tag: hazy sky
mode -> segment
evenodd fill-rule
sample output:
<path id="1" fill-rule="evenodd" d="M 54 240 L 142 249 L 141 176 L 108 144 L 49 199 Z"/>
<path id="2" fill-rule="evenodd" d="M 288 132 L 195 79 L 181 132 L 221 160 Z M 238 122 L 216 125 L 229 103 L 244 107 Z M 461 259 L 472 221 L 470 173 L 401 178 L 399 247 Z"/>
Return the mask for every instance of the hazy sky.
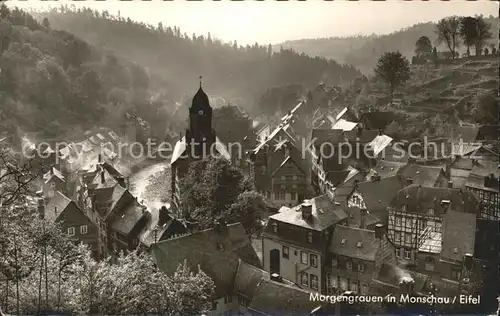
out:
<path id="1" fill-rule="evenodd" d="M 390 0 L 386 2 L 374 2 L 366 0 L 357 2 L 338 0 L 327 2 L 320 0 L 310 0 L 302 2 L 294 1 L 287 2 L 268 0 L 260 2 L 250 0 L 238 2 L 226 1 L 209 1 L 189 2 L 184 0 L 166 1 L 155 0 L 148 2 L 136 0 L 128 2 L 115 0 L 99 1 L 49 1 L 31 0 L 27 1 L 9 0 L 7 5 L 25 8 L 41 9 L 64 3 L 90 7 L 99 10 L 108 10 L 112 15 L 120 12 L 121 16 L 155 25 L 161 21 L 166 26 L 179 26 L 182 32 L 207 35 L 208 31 L 214 36 L 225 41 L 237 40 L 239 44 L 262 43 L 277 43 L 294 39 L 353 35 L 386 34 L 420 22 L 435 21 L 448 15 L 474 15 L 478 14 L 498 16 L 499 4 L 495 1 L 462 1 L 454 0 L 445 2 L 436 0 L 426 2 L 416 1 Z"/>

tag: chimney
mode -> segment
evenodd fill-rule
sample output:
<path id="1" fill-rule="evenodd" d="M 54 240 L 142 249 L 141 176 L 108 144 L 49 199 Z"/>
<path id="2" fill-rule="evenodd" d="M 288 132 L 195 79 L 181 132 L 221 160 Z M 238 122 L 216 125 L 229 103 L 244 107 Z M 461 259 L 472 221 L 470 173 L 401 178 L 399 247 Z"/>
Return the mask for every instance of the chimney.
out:
<path id="1" fill-rule="evenodd" d="M 380 223 L 378 224 L 376 224 L 375 229 L 375 237 L 378 239 L 382 239 L 382 238 L 384 234 L 384 225 Z"/>
<path id="2" fill-rule="evenodd" d="M 406 178 L 406 186 L 412 185 L 413 183 L 413 179 L 411 178 Z"/>
<path id="3" fill-rule="evenodd" d="M 380 129 L 379 128 L 378 135 L 381 136 L 383 135 L 383 131 Z"/>
<path id="4" fill-rule="evenodd" d="M 98 163 L 101 164 L 102 162 L 102 155 L 100 152 L 98 155 Z"/>
<path id="5" fill-rule="evenodd" d="M 165 205 L 159 209 L 159 213 L 158 226 L 161 226 L 167 222 L 170 218 L 170 216 L 169 211 Z"/>
<path id="6" fill-rule="evenodd" d="M 271 276 L 271 280 L 276 282 L 280 282 L 282 281 L 282 277 L 277 273 L 272 273 Z"/>
<path id="7" fill-rule="evenodd" d="M 101 175 L 101 184 L 104 184 L 105 182 L 105 174 L 104 170 L 101 170 L 100 177 Z"/>
<path id="8" fill-rule="evenodd" d="M 453 188 L 453 181 L 449 180 L 451 181 L 448 181 L 448 188 Z"/>
<path id="9" fill-rule="evenodd" d="M 306 221 L 310 221 L 312 218 L 312 205 L 310 204 L 302 204 L 301 206 L 302 218 Z"/>
<path id="10" fill-rule="evenodd" d="M 464 257 L 464 264 L 465 268 L 469 271 L 472 269 L 473 258 L 472 254 L 466 253 Z"/>
<path id="11" fill-rule="evenodd" d="M 365 209 L 361 209 L 360 212 L 360 228 L 365 229 L 366 227 L 366 222 L 367 210 Z"/>

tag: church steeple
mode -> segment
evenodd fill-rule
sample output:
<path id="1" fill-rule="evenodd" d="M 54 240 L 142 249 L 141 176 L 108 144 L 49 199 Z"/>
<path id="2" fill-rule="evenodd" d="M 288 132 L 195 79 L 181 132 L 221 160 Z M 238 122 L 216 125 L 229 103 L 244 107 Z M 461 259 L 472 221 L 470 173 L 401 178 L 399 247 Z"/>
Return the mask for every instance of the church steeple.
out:
<path id="1" fill-rule="evenodd" d="M 215 141 L 215 134 L 212 128 L 212 109 L 207 94 L 203 91 L 201 77 L 200 75 L 200 86 L 193 98 L 191 106 L 189 109 L 189 128 L 186 132 L 186 136 L 198 143 L 205 142 L 209 145 Z"/>

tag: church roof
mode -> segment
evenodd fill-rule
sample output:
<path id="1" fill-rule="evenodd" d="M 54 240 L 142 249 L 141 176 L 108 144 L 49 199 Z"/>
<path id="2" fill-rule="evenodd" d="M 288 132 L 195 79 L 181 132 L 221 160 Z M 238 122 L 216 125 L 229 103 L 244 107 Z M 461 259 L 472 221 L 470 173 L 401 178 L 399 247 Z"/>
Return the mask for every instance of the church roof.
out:
<path id="1" fill-rule="evenodd" d="M 192 106 L 190 107 L 206 107 L 206 106 L 210 107 L 209 100 L 208 96 L 207 95 L 203 90 L 201 86 L 200 87 L 197 92 L 194 96 L 192 102 Z"/>
<path id="2" fill-rule="evenodd" d="M 171 160 L 171 164 L 175 163 L 185 152 L 187 147 L 187 146 L 185 135 L 181 140 L 177 141 L 176 145 L 175 145 Z M 217 136 L 216 138 L 215 149 L 216 149 L 218 153 L 224 157 L 225 159 L 230 160 L 231 156 L 226 147 L 220 140 Z"/>

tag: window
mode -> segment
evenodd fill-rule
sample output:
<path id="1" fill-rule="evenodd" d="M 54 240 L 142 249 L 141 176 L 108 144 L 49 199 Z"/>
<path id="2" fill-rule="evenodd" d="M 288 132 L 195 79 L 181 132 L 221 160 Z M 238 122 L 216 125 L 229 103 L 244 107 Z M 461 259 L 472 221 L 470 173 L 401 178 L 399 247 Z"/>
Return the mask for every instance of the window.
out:
<path id="1" fill-rule="evenodd" d="M 86 234 L 88 233 L 88 229 L 87 225 L 81 225 L 80 228 L 80 234 Z"/>
<path id="2" fill-rule="evenodd" d="M 211 310 L 216 310 L 217 308 L 218 302 L 216 301 L 212 301 L 212 305 Z"/>
<path id="3" fill-rule="evenodd" d="M 347 261 L 346 263 L 346 267 L 348 270 L 352 270 L 352 262 L 351 261 Z"/>
<path id="4" fill-rule="evenodd" d="M 275 222 L 273 222 L 272 225 L 272 229 L 273 233 L 277 233 L 278 231 L 278 224 Z"/>
<path id="5" fill-rule="evenodd" d="M 429 208 L 428 210 L 428 214 L 430 215 L 434 215 L 434 209 L 433 208 Z"/>
<path id="6" fill-rule="evenodd" d="M 284 181 L 286 180 L 286 176 L 281 176 L 281 180 Z"/>
<path id="7" fill-rule="evenodd" d="M 309 285 L 308 274 L 306 272 L 302 272 L 301 275 L 301 280 L 300 282 L 302 286 L 304 286 L 308 287 Z"/>
<path id="8" fill-rule="evenodd" d="M 318 255 L 312 254 L 310 256 L 310 263 L 312 267 L 317 267 L 318 263 L 317 256 Z"/>
<path id="9" fill-rule="evenodd" d="M 298 179 L 297 175 L 293 175 L 293 180 L 297 180 Z"/>
<path id="10" fill-rule="evenodd" d="M 248 306 L 248 300 L 244 297 L 240 295 L 238 295 L 238 300 L 240 305 L 246 307 Z"/>
<path id="11" fill-rule="evenodd" d="M 317 276 L 313 274 L 310 275 L 311 284 L 311 288 L 315 290 L 318 290 L 318 276 Z"/>
<path id="12" fill-rule="evenodd" d="M 231 303 L 232 301 L 232 296 L 230 295 L 225 295 L 224 300 L 225 304 Z"/>
<path id="13" fill-rule="evenodd" d="M 296 201 L 297 199 L 297 193 L 295 192 L 291 192 L 291 200 Z"/>
<path id="14" fill-rule="evenodd" d="M 394 239 L 396 242 L 400 242 L 401 240 L 401 232 L 397 231 L 395 231 L 394 235 Z"/>
<path id="15" fill-rule="evenodd" d="M 406 233 L 405 236 L 405 242 L 408 243 L 412 243 L 412 234 L 410 233 Z"/>
<path id="16" fill-rule="evenodd" d="M 289 259 L 289 248 L 287 246 L 283 246 L 282 253 L 283 258 Z"/>
<path id="17" fill-rule="evenodd" d="M 337 267 L 337 260 L 338 259 L 334 258 L 332 260 L 332 267 Z"/>
<path id="18" fill-rule="evenodd" d="M 360 272 L 364 272 L 364 264 L 363 263 L 359 263 L 358 266 L 358 271 Z"/>
<path id="19" fill-rule="evenodd" d="M 268 199 L 271 199 L 271 193 L 272 192 L 268 191 L 266 193 Z"/>
<path id="20" fill-rule="evenodd" d="M 302 264 L 306 264 L 307 266 L 308 262 L 308 254 L 305 252 L 301 252 L 301 262 Z"/>
<path id="21" fill-rule="evenodd" d="M 451 273 L 451 278 L 457 280 L 460 278 L 460 271 L 454 270 L 452 270 Z"/>
<path id="22" fill-rule="evenodd" d="M 425 229 L 427 225 L 427 221 L 424 219 L 420 219 L 419 224 L 421 230 Z"/>
<path id="23" fill-rule="evenodd" d="M 401 249 L 400 248 L 396 248 L 396 257 L 399 258 L 401 257 Z"/>
<path id="24" fill-rule="evenodd" d="M 364 294 L 368 293 L 368 287 L 366 283 L 362 283 L 361 286 L 361 293 Z"/>
<path id="25" fill-rule="evenodd" d="M 50 184 L 53 189 L 56 185 L 55 182 L 51 182 L 51 184 Z"/>
<path id="26" fill-rule="evenodd" d="M 75 228 L 73 227 L 69 227 L 67 230 L 67 235 L 70 236 L 74 236 L 75 234 Z"/>
<path id="27" fill-rule="evenodd" d="M 411 251 L 407 249 L 405 249 L 405 259 L 409 260 L 410 258 L 411 260 Z"/>
<path id="28" fill-rule="evenodd" d="M 347 286 L 347 279 L 343 278 L 340 278 L 340 288 L 344 291 L 346 291 L 348 289 Z"/>
<path id="29" fill-rule="evenodd" d="M 398 215 L 396 215 L 395 218 L 395 222 L 396 226 L 401 226 L 402 224 L 402 217 Z"/>
<path id="30" fill-rule="evenodd" d="M 312 243 L 312 239 L 313 235 L 312 237 L 312 232 L 308 232 L 307 239 L 309 243 Z"/>
<path id="31" fill-rule="evenodd" d="M 355 282 L 350 282 L 350 290 L 354 292 L 358 292 L 358 289 L 357 282 L 353 281 Z"/>

